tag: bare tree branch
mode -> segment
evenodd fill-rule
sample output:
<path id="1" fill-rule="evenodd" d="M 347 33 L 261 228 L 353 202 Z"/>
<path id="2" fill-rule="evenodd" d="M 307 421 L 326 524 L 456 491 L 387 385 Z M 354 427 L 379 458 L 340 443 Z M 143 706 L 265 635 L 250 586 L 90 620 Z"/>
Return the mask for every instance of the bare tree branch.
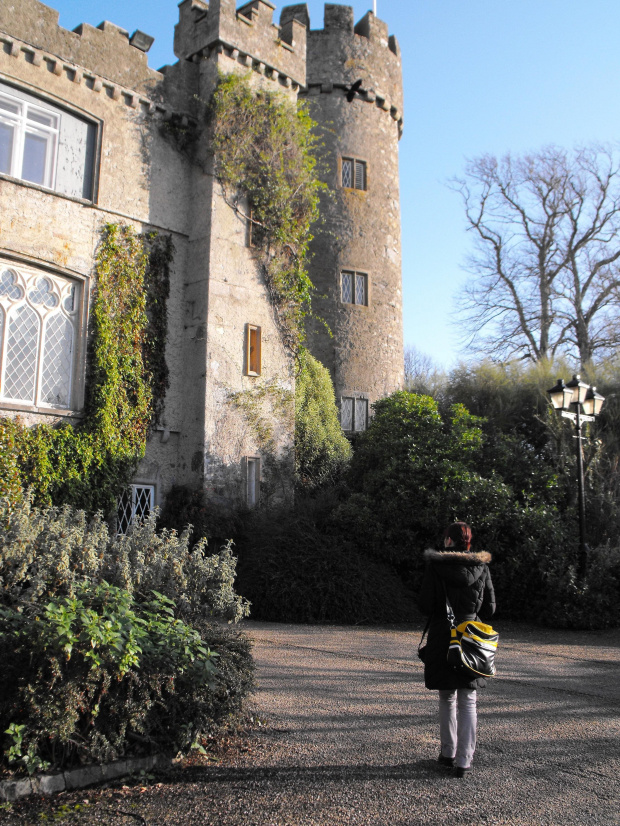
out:
<path id="1" fill-rule="evenodd" d="M 513 357 L 538 361 L 565 355 L 584 365 L 598 356 L 608 355 L 620 347 L 620 171 L 617 149 L 595 146 L 576 149 L 572 154 L 556 147 L 547 147 L 534 154 L 514 158 L 508 155 L 500 160 L 488 155 L 468 161 L 464 178 L 452 180 L 451 185 L 462 197 L 469 232 L 474 235 L 474 249 L 465 267 L 471 275 L 460 295 L 460 321 L 465 347 L 479 354 L 491 352 L 498 360 Z"/>

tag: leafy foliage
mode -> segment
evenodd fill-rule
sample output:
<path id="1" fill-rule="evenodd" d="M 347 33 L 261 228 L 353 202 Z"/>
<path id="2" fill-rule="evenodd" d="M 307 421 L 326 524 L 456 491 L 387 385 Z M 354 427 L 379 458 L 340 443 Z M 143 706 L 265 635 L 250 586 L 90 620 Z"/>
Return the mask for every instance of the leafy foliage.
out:
<path id="1" fill-rule="evenodd" d="M 179 537 L 173 532 L 155 533 L 155 514 L 125 537 L 111 538 L 99 513 L 89 521 L 84 512 L 67 507 L 36 509 L 27 497 L 16 505 L 0 502 L 0 655 L 12 663 L 0 676 L 0 715 L 7 724 L 4 751 L 6 759 L 27 770 L 91 760 L 111 760 L 125 753 L 186 749 L 201 735 L 236 716 L 252 685 L 253 666 L 248 641 L 239 633 L 211 623 L 214 618 L 235 621 L 248 614 L 248 603 L 234 592 L 235 560 L 228 547 L 207 558 L 203 542 L 188 550 L 189 530 Z"/>
<path id="2" fill-rule="evenodd" d="M 10 448 L 11 456 L 0 463 L 0 488 L 19 497 L 16 482 L 31 491 L 38 504 L 67 503 L 91 510 L 102 509 L 107 512 L 112 508 L 118 495 L 129 482 L 144 451 L 152 418 L 159 413 L 167 385 L 167 371 L 164 358 L 166 327 L 167 268 L 172 254 L 171 244 L 167 240 L 137 236 L 131 227 L 108 224 L 103 229 L 96 261 L 96 288 L 92 308 L 85 415 L 80 424 L 43 425 L 27 428 L 18 420 L 0 419 L 0 441 Z M 149 302 L 152 324 L 147 317 L 147 289 L 153 289 Z"/>
<path id="3" fill-rule="evenodd" d="M 286 345 L 294 351 L 304 339 L 303 320 L 310 310 L 313 287 L 307 272 L 308 247 L 312 238 L 310 227 L 318 217 L 319 192 L 324 188 L 315 175 L 317 140 L 312 131 L 314 124 L 304 103 L 295 104 L 283 95 L 264 90 L 253 90 L 247 78 L 232 74 L 220 78 L 211 106 L 212 142 L 217 175 L 236 207 L 240 192 L 249 202 L 255 244 L 263 253 L 263 271 Z"/>
<path id="4" fill-rule="evenodd" d="M 296 379 L 295 402 L 295 472 L 297 485 L 304 490 L 312 490 L 321 485 L 332 483 L 336 480 L 350 459 L 351 449 L 350 444 L 342 432 L 337 411 L 332 381 L 328 370 L 309 353 L 305 348 L 301 348 L 299 354 L 299 368 Z"/>
<path id="5" fill-rule="evenodd" d="M 238 589 L 252 601 L 253 618 L 271 621 L 315 623 L 355 623 L 410 622 L 416 617 L 414 600 L 390 565 L 364 554 L 356 543 L 344 537 L 330 518 L 340 491 L 328 487 L 312 497 L 300 498 L 294 507 L 255 511 L 249 515 L 243 534 L 238 538 L 239 554 Z"/>
<path id="6" fill-rule="evenodd" d="M 156 514 L 152 513 L 144 522 L 137 523 L 126 536 L 110 537 L 106 524 L 98 512 L 89 520 L 85 513 L 67 506 L 35 509 L 27 499 L 10 510 L 6 501 L 0 503 L 0 600 L 6 604 L 39 604 L 53 597 L 75 597 L 76 589 L 85 578 L 94 583 L 106 582 L 122 589 L 139 600 L 144 600 L 155 589 L 174 601 L 178 615 L 192 619 L 214 617 L 234 622 L 249 614 L 249 605 L 234 592 L 236 561 L 228 544 L 217 554 L 205 556 L 205 539 L 189 549 L 189 529 L 178 535 L 173 531 L 156 532 Z"/>
<path id="7" fill-rule="evenodd" d="M 218 693 L 218 654 L 211 650 L 207 638 L 174 616 L 174 603 L 156 592 L 151 600 L 138 604 L 126 591 L 104 584 L 80 584 L 73 598 L 53 599 L 41 610 L 0 608 L 0 653 L 11 662 L 0 677 L 0 707 L 2 718 L 9 724 L 6 757 L 29 768 L 36 754 L 40 762 L 56 766 L 95 759 L 107 762 L 127 752 L 132 741 L 149 750 L 175 751 L 189 748 L 197 737 L 213 728 L 213 692 Z M 224 685 L 219 698 L 226 705 Z"/>

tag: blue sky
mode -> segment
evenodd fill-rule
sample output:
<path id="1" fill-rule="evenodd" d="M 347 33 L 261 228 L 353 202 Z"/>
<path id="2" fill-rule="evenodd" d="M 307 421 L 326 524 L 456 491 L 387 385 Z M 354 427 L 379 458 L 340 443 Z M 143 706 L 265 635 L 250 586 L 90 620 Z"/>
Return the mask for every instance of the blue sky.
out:
<path id="1" fill-rule="evenodd" d="M 377 0 L 377 15 L 387 23 L 402 45 L 405 98 L 405 129 L 400 148 L 403 243 L 404 342 L 431 356 L 438 364 L 448 368 L 463 356 L 458 347 L 458 327 L 454 322 L 457 291 L 465 276 L 461 266 L 470 245 L 458 197 L 447 188 L 446 180 L 462 172 L 466 158 L 488 153 L 499 155 L 529 151 L 551 143 L 567 147 L 591 141 L 613 142 L 620 138 L 620 2 L 616 0 Z M 83 21 L 96 26 L 105 18 L 132 32 L 138 27 L 156 38 L 148 58 L 154 69 L 175 60 L 172 50 L 173 32 L 178 13 L 176 0 L 59 0 L 47 3 L 60 11 L 60 24 L 70 30 Z M 323 28 L 323 2 L 308 1 L 312 28 Z M 353 0 L 356 21 L 372 6 L 372 0 Z M 276 21 L 283 4 L 277 2 Z"/>

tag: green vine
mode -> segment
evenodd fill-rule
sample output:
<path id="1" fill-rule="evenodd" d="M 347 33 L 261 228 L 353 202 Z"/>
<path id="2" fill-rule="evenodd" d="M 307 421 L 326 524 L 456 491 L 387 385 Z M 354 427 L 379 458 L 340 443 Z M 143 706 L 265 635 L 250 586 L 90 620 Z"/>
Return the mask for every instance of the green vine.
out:
<path id="1" fill-rule="evenodd" d="M 240 391 L 228 393 L 228 399 L 233 407 L 240 411 L 253 433 L 262 454 L 275 456 L 277 449 L 274 428 L 274 422 L 284 423 L 288 420 L 292 425 L 294 414 L 294 393 L 282 387 L 273 379 L 266 382 L 254 385 L 250 388 Z"/>
<path id="2" fill-rule="evenodd" d="M 312 238 L 310 230 L 319 213 L 319 193 L 327 187 L 316 178 L 316 155 L 318 141 L 313 131 L 314 124 L 304 103 L 295 104 L 282 94 L 252 89 L 246 76 L 228 75 L 220 78 L 211 106 L 215 171 L 229 200 L 238 209 L 238 195 L 245 195 L 250 205 L 254 245 L 261 251 L 264 276 L 277 316 L 285 345 L 295 353 L 304 339 L 304 318 L 310 313 L 313 287 L 307 271 L 308 248 Z"/>
<path id="3" fill-rule="evenodd" d="M 4 450 L 0 463 L 0 492 L 15 500 L 21 489 L 29 488 L 37 505 L 70 504 L 92 511 L 99 509 L 109 513 L 122 489 L 129 483 L 144 452 L 150 427 L 161 410 L 169 378 L 164 358 L 166 331 L 166 300 L 169 290 L 169 266 L 173 251 L 170 239 L 138 235 L 131 227 L 108 224 L 103 227 L 95 264 L 96 285 L 92 304 L 86 399 L 83 420 L 78 424 L 24 426 L 19 419 L 0 418 L 0 446 Z"/>

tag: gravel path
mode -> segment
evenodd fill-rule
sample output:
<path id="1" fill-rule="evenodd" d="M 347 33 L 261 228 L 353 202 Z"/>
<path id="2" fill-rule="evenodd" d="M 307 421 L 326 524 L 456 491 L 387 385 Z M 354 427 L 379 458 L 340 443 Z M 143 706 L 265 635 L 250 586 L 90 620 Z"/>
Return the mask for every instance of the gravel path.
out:
<path id="1" fill-rule="evenodd" d="M 24 824 L 56 819 L 61 805 L 66 819 L 83 825 L 145 823 L 150 826 L 335 826 L 346 824 L 365 826 L 500 826 L 620 826 L 620 640 L 617 632 L 578 634 L 502 625 L 498 666 L 501 674 L 479 697 L 479 741 L 472 775 L 459 781 L 437 764 L 436 694 L 423 689 L 422 668 L 415 655 L 419 630 L 292 626 L 247 622 L 245 628 L 254 641 L 259 687 L 252 704 L 265 725 L 246 737 L 243 746 L 212 766 L 195 766 L 158 778 L 158 784 L 66 794 L 50 801 L 16 805 L 6 822 Z"/>

